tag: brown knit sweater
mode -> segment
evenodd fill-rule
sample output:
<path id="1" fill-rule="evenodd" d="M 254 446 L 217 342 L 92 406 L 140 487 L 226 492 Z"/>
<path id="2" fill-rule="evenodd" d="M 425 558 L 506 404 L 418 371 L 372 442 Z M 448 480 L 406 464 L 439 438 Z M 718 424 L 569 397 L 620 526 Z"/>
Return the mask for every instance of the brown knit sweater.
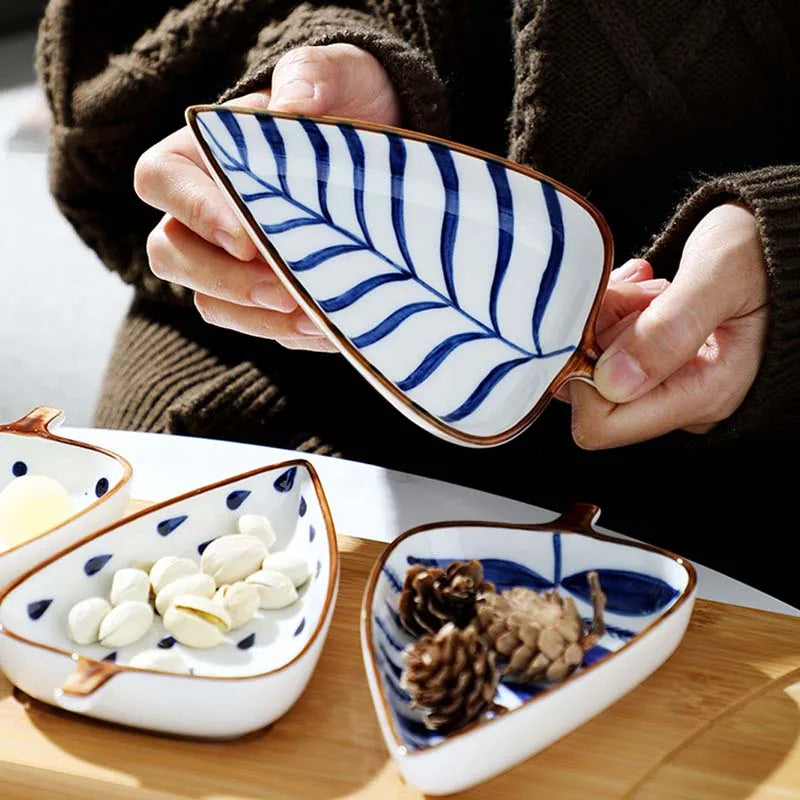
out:
<path id="1" fill-rule="evenodd" d="M 496 452 L 468 453 L 417 430 L 379 398 L 338 356 L 285 351 L 275 344 L 210 328 L 198 318 L 185 291 L 159 281 L 149 271 L 143 244 L 158 215 L 138 201 L 132 189 L 132 170 L 139 153 L 179 126 L 186 105 L 229 98 L 269 85 L 272 67 L 283 53 L 299 45 L 349 42 L 372 52 L 386 68 L 401 97 L 406 127 L 442 135 L 526 163 L 587 194 L 612 225 L 619 260 L 644 252 L 660 275 L 673 275 L 687 234 L 711 206 L 738 198 L 756 211 L 770 280 L 770 318 L 766 353 L 754 387 L 737 413 L 704 440 L 744 453 L 751 440 L 798 430 L 800 403 L 800 141 L 791 122 L 800 92 L 800 5 L 794 0 L 356 0 L 333 5 L 285 0 L 145 0 L 120 5 L 99 0 L 51 0 L 41 28 L 37 66 L 55 116 L 51 160 L 52 189 L 63 213 L 108 266 L 137 287 L 137 299 L 120 333 L 96 419 L 100 425 L 238 439 L 346 455 L 446 477 L 555 505 L 563 498 L 593 499 L 604 464 L 609 476 L 627 468 L 626 455 L 577 454 L 571 448 L 565 410 L 554 407 L 525 436 Z M 549 494 L 541 498 L 525 476 L 509 477 L 506 458 L 528 457 L 534 447 L 586 477 L 575 495 L 565 491 L 563 476 L 547 483 Z M 633 448 L 635 458 L 660 466 L 671 445 L 658 443 Z"/>

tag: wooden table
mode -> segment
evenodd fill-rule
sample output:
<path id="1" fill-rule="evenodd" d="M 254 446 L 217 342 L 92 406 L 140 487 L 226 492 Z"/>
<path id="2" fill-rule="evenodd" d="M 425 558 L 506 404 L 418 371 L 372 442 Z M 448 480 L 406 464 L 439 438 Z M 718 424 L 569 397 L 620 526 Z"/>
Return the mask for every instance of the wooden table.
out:
<path id="1" fill-rule="evenodd" d="M 699 600 L 684 640 L 672 658 L 648 680 L 595 719 L 518 767 L 462 795 L 473 800 L 617 800 L 800 800 L 800 621 L 787 616 Z M 19 694 L 0 677 L 0 799 L 5 800 L 173 800 L 191 798 L 207 800 L 310 799 L 414 800 L 422 795 L 402 782 L 388 755 L 372 707 L 361 658 L 358 632 L 361 595 L 370 567 L 384 545 L 342 535 L 342 579 L 331 629 L 313 679 L 296 705 L 271 728 L 243 739 L 225 743 L 197 742 L 160 737 L 67 714 Z"/>

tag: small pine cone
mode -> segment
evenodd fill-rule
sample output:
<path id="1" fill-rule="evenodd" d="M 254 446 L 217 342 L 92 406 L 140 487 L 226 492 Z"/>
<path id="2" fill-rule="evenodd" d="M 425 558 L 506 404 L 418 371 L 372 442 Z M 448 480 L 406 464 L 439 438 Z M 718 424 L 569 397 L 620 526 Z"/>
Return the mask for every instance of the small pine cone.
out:
<path id="1" fill-rule="evenodd" d="M 519 587 L 482 597 L 477 606 L 477 626 L 506 662 L 502 673 L 523 682 L 543 680 L 561 681 L 582 663 L 584 655 L 596 642 L 604 632 L 603 613 L 605 598 L 600 588 L 596 573 L 589 573 L 589 578 L 594 610 L 594 620 L 587 631 L 571 596 L 562 597 L 557 591 L 539 594 L 530 589 Z"/>
<path id="2" fill-rule="evenodd" d="M 405 665 L 401 681 L 403 688 L 411 695 L 412 707 L 425 709 L 425 726 L 432 730 L 455 730 L 469 723 L 494 706 L 493 701 L 499 678 L 495 663 L 495 655 L 484 638 L 480 636 L 473 625 L 461 630 L 452 623 L 446 623 L 438 632 L 421 636 L 416 642 L 407 646 L 403 654 Z"/>
<path id="3" fill-rule="evenodd" d="M 406 630 L 414 636 L 438 631 L 445 623 L 452 622 L 462 629 L 474 619 L 476 599 L 479 594 L 494 591 L 494 585 L 483 580 L 483 568 L 479 561 L 473 560 L 468 562 L 455 561 L 445 569 L 415 565 L 408 569 L 398 605 L 399 618 Z"/>

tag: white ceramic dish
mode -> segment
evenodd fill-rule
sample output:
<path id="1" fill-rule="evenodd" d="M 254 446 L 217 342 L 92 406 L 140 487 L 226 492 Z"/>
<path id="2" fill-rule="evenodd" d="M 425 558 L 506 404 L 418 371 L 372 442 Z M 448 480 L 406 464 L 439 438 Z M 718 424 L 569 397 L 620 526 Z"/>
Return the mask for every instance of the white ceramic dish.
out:
<path id="1" fill-rule="evenodd" d="M 464 790 L 530 757 L 609 706 L 656 670 L 677 647 L 686 629 L 694 603 L 696 575 L 690 563 L 663 550 L 607 537 L 592 530 L 599 509 L 581 504 L 551 524 L 524 526 L 479 522 L 453 522 L 423 526 L 407 532 L 390 544 L 373 569 L 363 600 L 361 625 L 362 649 L 371 693 L 386 744 L 405 779 L 427 794 L 439 795 Z M 584 618 L 592 615 L 585 572 L 596 569 L 608 601 L 605 616 L 607 632 L 587 655 L 583 666 L 561 684 L 520 686 L 502 679 L 494 701 L 508 710 L 444 736 L 427 730 L 400 683 L 403 649 L 412 639 L 400 626 L 396 610 L 399 593 L 408 565 L 419 562 L 443 567 L 455 560 L 481 559 L 486 577 L 501 589 L 516 585 L 571 594 Z"/>
<path id="2" fill-rule="evenodd" d="M 598 211 L 571 189 L 525 167 L 464 146 L 404 130 L 348 120 L 298 118 L 291 115 L 224 107 L 192 107 L 186 115 L 207 166 L 263 255 L 304 310 L 377 391 L 412 420 L 436 435 L 463 445 L 487 446 L 505 443 L 528 427 L 562 384 L 571 378 L 590 380 L 596 355 L 594 324 L 614 256 L 610 230 Z"/>
<path id="3" fill-rule="evenodd" d="M 172 734 L 214 738 L 235 737 L 270 724 L 290 708 L 305 688 L 321 651 L 333 611 L 338 583 L 338 559 L 334 528 L 323 489 L 311 465 L 299 459 L 246 473 L 150 508 L 94 534 L 45 562 L 10 586 L 0 596 L 0 664 L 11 682 L 27 693 L 47 703 L 103 720 Z M 171 641 L 158 616 L 152 630 L 135 644 L 112 651 L 98 644 L 79 647 L 68 638 L 66 620 L 72 604 L 88 596 L 108 596 L 114 570 L 137 561 L 152 562 L 165 555 L 188 556 L 198 561 L 204 544 L 221 535 L 235 532 L 236 518 L 245 512 L 268 515 L 279 539 L 270 552 L 293 551 L 307 558 L 312 572 L 294 604 L 278 611 L 258 611 L 252 621 L 226 634 L 224 643 L 210 650 L 195 650 Z M 127 667 L 134 654 L 156 647 L 176 648 L 194 674 L 184 675 Z"/>
<path id="4" fill-rule="evenodd" d="M 40 406 L 18 421 L 0 426 L 0 490 L 16 477 L 27 474 L 48 476 L 58 481 L 72 497 L 76 511 L 71 517 L 31 540 L 0 551 L 0 587 L 49 556 L 91 532 L 109 524 L 123 515 L 130 493 L 131 466 L 124 458 L 104 449 L 60 437 L 53 432 L 63 421 L 62 411 Z"/>

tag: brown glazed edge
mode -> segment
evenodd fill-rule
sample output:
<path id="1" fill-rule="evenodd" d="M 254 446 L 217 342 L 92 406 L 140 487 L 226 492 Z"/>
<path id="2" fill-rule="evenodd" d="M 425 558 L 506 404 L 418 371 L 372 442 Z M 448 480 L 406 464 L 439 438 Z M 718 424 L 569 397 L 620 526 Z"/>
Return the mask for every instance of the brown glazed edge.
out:
<path id="1" fill-rule="evenodd" d="M 283 671 L 302 658 L 319 636 L 328 616 L 338 581 L 340 567 L 335 527 L 326 496 L 318 475 L 312 464 L 304 459 L 294 459 L 248 471 L 198 488 L 148 507 L 84 537 L 39 563 L 15 579 L 0 590 L 0 606 L 8 594 L 29 577 L 73 550 L 134 520 L 205 492 L 266 472 L 298 466 L 305 468 L 310 476 L 321 510 L 326 529 L 331 569 L 325 600 L 315 628 L 304 647 L 287 663 L 266 672 L 240 676 L 186 675 L 114 664 L 114 670 L 100 670 L 106 677 L 95 689 L 114 675 L 124 672 L 149 673 L 170 678 L 176 678 L 218 681 L 242 681 L 260 678 Z M 78 662 L 78 671 L 103 662 L 32 640 L 7 629 L 0 623 L 0 635 L 4 635 L 28 645 L 59 654 Z"/>
<path id="2" fill-rule="evenodd" d="M 187 108 L 185 116 L 196 142 L 218 179 L 225 187 L 229 197 L 249 223 L 250 233 L 255 235 L 270 254 L 273 266 L 284 280 L 316 311 L 338 346 L 346 351 L 358 364 L 416 416 L 447 436 L 467 445 L 488 447 L 500 445 L 516 437 L 533 423 L 563 384 L 573 376 L 587 376 L 588 366 L 598 358 L 595 330 L 595 325 L 603 295 L 609 279 L 614 253 L 613 238 L 607 222 L 596 208 L 574 190 L 540 172 L 492 154 L 440 138 L 392 126 L 338 117 L 297 115 L 233 105 L 197 105 Z M 496 162 L 515 172 L 549 184 L 584 208 L 596 222 L 603 238 L 605 259 L 595 298 L 587 318 L 580 343 L 567 362 L 553 379 L 528 413 L 512 426 L 501 433 L 484 436 L 467 433 L 447 424 L 411 400 L 368 361 L 337 327 L 306 291 L 258 225 L 212 154 L 198 129 L 197 117 L 199 113 L 223 110 L 292 120 L 305 119 L 322 124 L 345 124 L 357 129 L 379 133 L 394 133 L 406 139 L 427 143 L 438 143 L 454 151 L 486 161 Z"/>
<path id="3" fill-rule="evenodd" d="M 372 634 L 371 611 L 377 581 L 388 558 L 400 542 L 417 534 L 437 529 L 459 527 L 498 528 L 543 533 L 572 533 L 633 548 L 650 551 L 674 561 L 688 572 L 687 585 L 674 604 L 657 619 L 616 650 L 601 660 L 574 673 L 559 683 L 539 693 L 508 713 L 512 714 L 530 705 L 598 667 L 606 664 L 639 640 L 682 606 L 695 591 L 697 580 L 696 570 L 691 562 L 671 552 L 653 545 L 620 539 L 594 530 L 593 523 L 599 515 L 599 508 L 591 504 L 576 503 L 566 512 L 551 522 L 535 524 L 524 524 L 468 520 L 427 523 L 407 530 L 387 545 L 373 566 L 362 599 L 360 626 L 362 637 L 366 641 L 370 668 L 380 690 L 379 694 L 384 716 L 392 733 L 397 754 L 407 758 L 422 755 L 448 744 L 456 738 L 501 720 L 505 715 L 475 721 L 448 735 L 441 742 L 419 749 L 409 751 L 398 730 L 381 685 Z"/>
<path id="4" fill-rule="evenodd" d="M 13 546 L 0 551 L 0 562 L 6 555 L 41 539 L 65 525 L 74 521 L 110 498 L 129 482 L 133 473 L 132 467 L 126 459 L 118 454 L 104 448 L 86 443 L 58 436 L 49 430 L 49 426 L 63 415 L 63 411 L 51 407 L 39 406 L 15 422 L 0 425 L 0 432 L 26 436 L 33 436 L 97 452 L 118 462 L 123 467 L 123 474 L 120 480 L 102 496 L 71 516 L 32 538 Z"/>

